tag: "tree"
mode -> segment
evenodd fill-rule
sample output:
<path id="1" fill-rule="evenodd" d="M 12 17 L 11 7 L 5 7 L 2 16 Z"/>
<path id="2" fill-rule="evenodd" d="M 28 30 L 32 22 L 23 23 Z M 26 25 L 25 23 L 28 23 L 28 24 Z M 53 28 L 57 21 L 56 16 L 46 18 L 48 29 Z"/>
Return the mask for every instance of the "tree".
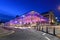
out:
<path id="1" fill-rule="evenodd" d="M 16 15 L 16 18 L 20 16 L 18 15 Z"/>

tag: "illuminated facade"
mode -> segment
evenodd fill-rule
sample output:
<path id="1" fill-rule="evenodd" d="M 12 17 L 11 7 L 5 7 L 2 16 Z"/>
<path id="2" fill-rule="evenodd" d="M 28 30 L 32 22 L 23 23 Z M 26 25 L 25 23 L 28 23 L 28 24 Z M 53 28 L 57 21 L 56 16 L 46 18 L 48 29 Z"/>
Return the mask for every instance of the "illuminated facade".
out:
<path id="1" fill-rule="evenodd" d="M 25 26 L 29 26 L 30 25 L 31 27 L 32 23 L 34 25 L 37 25 L 35 24 L 39 22 L 40 23 L 44 22 L 48 22 L 48 19 L 44 17 L 41 15 L 39 15 L 41 14 L 35 11 L 29 11 L 31 12 L 27 12 L 27 13 L 20 16 L 14 19 L 10 20 L 10 21 L 5 23 L 5 26 L 18 26 L 16 27 Z"/>
<path id="2" fill-rule="evenodd" d="M 42 13 L 41 15 L 42 15 L 47 18 L 48 18 L 50 24 L 55 24 L 56 22 L 56 20 L 52 10 L 50 10 L 50 11 Z"/>

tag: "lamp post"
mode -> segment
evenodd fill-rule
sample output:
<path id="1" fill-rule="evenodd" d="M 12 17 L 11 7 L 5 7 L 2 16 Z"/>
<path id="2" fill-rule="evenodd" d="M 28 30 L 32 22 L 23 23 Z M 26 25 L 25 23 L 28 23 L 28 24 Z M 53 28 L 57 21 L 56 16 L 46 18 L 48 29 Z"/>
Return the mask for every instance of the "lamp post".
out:
<path id="1" fill-rule="evenodd" d="M 56 22 L 56 26 L 57 24 L 58 18 L 56 17 L 55 16 Z"/>
<path id="2" fill-rule="evenodd" d="M 56 21 L 56 26 L 57 24 L 57 17 L 55 17 Z"/>

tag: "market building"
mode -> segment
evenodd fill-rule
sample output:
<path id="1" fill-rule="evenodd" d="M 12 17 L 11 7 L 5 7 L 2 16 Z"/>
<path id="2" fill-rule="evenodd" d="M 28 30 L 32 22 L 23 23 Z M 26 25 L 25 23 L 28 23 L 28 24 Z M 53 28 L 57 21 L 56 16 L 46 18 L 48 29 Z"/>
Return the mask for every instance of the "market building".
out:
<path id="1" fill-rule="evenodd" d="M 5 26 L 11 26 L 18 27 L 22 27 L 27 26 L 25 27 L 32 26 L 37 26 L 39 24 L 49 23 L 49 22 L 48 18 L 41 15 L 39 15 L 41 14 L 37 12 L 32 10 L 33 11 L 30 11 L 24 14 L 13 19 L 8 22 L 5 23 Z"/>

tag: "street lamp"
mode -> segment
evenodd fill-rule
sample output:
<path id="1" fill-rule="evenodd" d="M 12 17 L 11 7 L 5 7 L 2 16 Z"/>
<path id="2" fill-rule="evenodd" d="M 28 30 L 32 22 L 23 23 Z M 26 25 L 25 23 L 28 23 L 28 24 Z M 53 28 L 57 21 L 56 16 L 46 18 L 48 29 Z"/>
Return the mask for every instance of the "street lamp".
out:
<path id="1" fill-rule="evenodd" d="M 58 19 L 56 16 L 55 19 Z"/>

